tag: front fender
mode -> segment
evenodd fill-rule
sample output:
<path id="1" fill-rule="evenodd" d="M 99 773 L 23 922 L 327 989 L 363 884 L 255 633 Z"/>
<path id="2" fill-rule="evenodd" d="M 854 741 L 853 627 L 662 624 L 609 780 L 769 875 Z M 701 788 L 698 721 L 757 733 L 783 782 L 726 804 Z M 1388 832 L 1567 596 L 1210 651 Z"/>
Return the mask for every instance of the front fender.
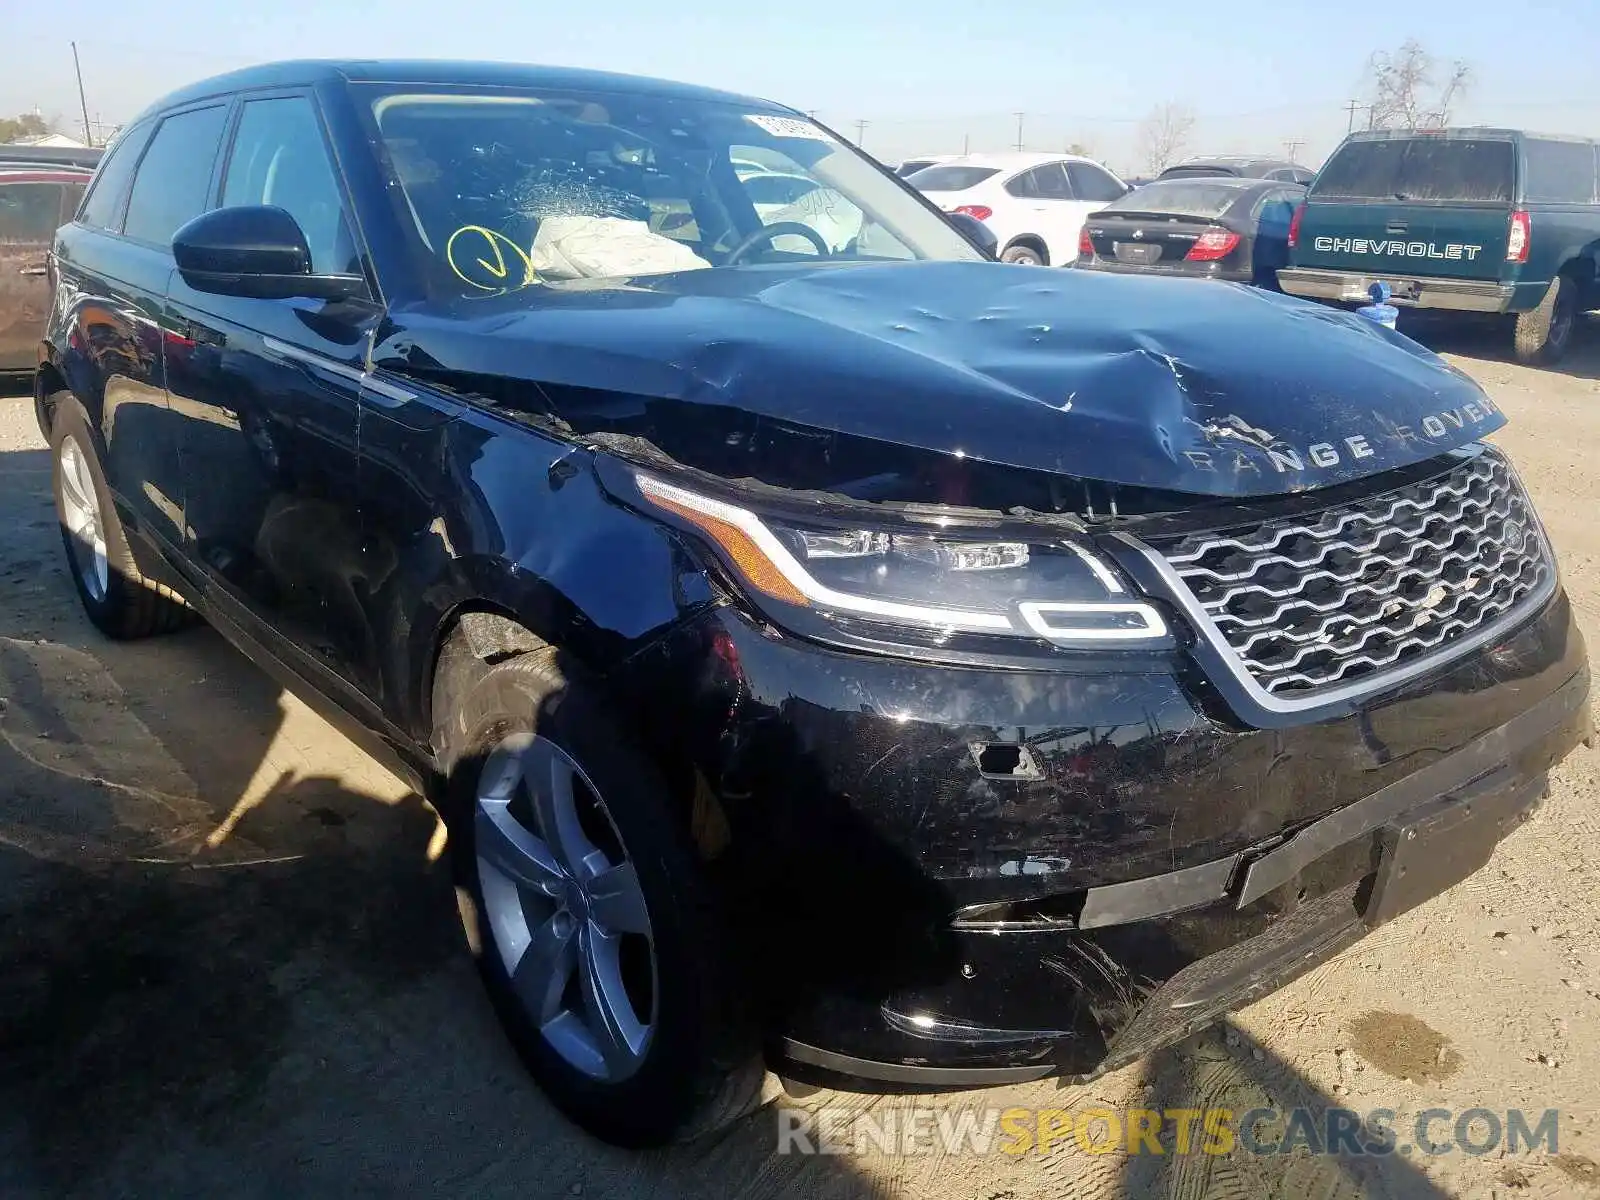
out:
<path id="1" fill-rule="evenodd" d="M 430 723 L 431 674 L 442 642 L 464 611 L 492 612 L 510 618 L 603 676 L 681 620 L 714 601 L 704 572 L 671 530 L 615 503 L 599 485 L 591 452 L 528 427 L 471 410 L 428 431 L 387 429 L 381 420 L 363 424 L 363 502 L 372 553 L 388 559 L 374 575 L 383 581 L 374 594 L 374 625 L 388 637 L 383 668 L 396 722 L 425 742 Z M 385 454 L 387 440 L 407 452 Z"/>

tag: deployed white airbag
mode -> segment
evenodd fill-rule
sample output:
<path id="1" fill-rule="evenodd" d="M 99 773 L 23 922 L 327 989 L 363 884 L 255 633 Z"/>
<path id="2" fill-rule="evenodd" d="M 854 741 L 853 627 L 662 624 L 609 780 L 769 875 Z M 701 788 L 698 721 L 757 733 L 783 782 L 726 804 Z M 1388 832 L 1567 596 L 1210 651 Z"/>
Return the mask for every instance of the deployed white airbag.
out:
<path id="1" fill-rule="evenodd" d="M 554 216 L 543 218 L 531 249 L 531 265 L 537 276 L 550 279 L 570 279 L 657 274 L 710 267 L 710 263 L 698 256 L 686 245 L 650 231 L 647 222 L 614 217 Z"/>

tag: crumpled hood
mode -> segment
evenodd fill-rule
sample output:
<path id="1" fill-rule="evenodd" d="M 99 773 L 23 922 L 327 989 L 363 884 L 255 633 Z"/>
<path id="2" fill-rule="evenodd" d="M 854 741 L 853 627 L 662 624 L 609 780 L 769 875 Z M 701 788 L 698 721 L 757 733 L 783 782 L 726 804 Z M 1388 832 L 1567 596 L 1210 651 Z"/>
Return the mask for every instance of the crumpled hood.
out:
<path id="1" fill-rule="evenodd" d="M 781 421 L 960 456 L 1116 483 L 1226 496 L 1260 495 L 1332 485 L 1432 457 L 1500 428 L 1505 418 L 1472 380 L 1420 346 L 1359 316 L 1243 286 L 981 263 L 911 263 L 703 270 L 613 284 L 537 287 L 509 296 L 416 315 L 377 349 L 380 364 L 404 369 L 407 363 L 600 391 L 645 403 L 663 400 L 729 407 Z"/>

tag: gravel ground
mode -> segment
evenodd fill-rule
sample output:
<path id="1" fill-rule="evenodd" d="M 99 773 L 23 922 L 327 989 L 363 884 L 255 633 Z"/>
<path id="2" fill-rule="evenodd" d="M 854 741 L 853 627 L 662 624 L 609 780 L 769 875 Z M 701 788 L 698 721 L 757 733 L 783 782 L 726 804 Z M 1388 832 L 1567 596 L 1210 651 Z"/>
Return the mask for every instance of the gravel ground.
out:
<path id="1" fill-rule="evenodd" d="M 1562 1110 L 1559 1152 L 1344 1161 L 1308 1157 L 1087 1155 L 1070 1143 L 1047 1154 L 778 1156 L 775 1109 L 708 1144 L 643 1156 L 612 1151 L 568 1127 L 524 1078 L 493 1024 L 459 935 L 434 817 L 408 791 L 206 629 L 136 645 L 107 643 L 83 620 L 61 565 L 45 454 L 26 399 L 0 404 L 0 940 L 0 1194 L 46 1196 L 887 1196 L 1007 1199 L 1106 1196 L 1600 1196 L 1600 854 L 1595 753 L 1579 750 L 1556 775 L 1552 797 L 1479 874 L 1210 1033 L 1083 1089 L 1046 1084 L 937 1099 L 938 1107 L 1286 1106 Z M 1600 432 L 1600 328 L 1591 328 L 1583 350 L 1559 372 L 1520 368 L 1461 338 L 1438 346 L 1482 382 L 1513 421 L 1499 439 L 1513 452 L 1549 526 L 1590 644 L 1600 646 Z M 916 1101 L 822 1096 L 822 1101 L 878 1114 Z"/>

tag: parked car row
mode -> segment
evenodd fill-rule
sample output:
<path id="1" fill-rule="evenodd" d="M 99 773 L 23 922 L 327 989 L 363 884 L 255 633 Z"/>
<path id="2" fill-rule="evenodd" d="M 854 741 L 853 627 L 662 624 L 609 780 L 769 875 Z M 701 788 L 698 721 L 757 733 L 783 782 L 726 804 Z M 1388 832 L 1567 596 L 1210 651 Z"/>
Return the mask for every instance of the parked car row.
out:
<path id="1" fill-rule="evenodd" d="M 1356 132 L 1343 142 L 1319 173 L 1282 159 L 1248 156 L 1199 157 L 1170 167 L 1136 188 L 1086 159 L 1035 155 L 972 155 L 910 160 L 907 180 L 947 212 L 969 215 L 992 229 L 1002 261 L 1034 265 L 1070 265 L 1100 271 L 1195 276 L 1250 284 L 1349 307 L 1367 304 L 1377 288 L 1393 306 L 1501 319 L 1521 360 L 1553 364 L 1566 353 L 1582 312 L 1600 307 L 1600 164 L 1594 139 L 1537 135 L 1504 128 Z M 1077 231 L 1076 254 L 1068 253 L 1065 238 Z"/>
<path id="2" fill-rule="evenodd" d="M 1120 258 L 1108 247 L 1105 258 L 1096 258 L 1085 249 L 1085 222 L 1108 203 L 1120 203 L 1135 186 L 1088 157 L 1017 152 L 953 156 L 925 156 L 904 161 L 897 172 L 947 212 L 967 214 L 985 223 L 994 232 L 1001 261 L 1027 265 L 1148 265 L 1169 273 L 1175 261 L 1170 244 L 1163 255 L 1130 245 Z M 1191 160 L 1166 169 L 1156 182 L 1194 178 L 1261 180 L 1300 185 L 1312 178 L 1310 170 L 1277 159 L 1223 157 Z M 1214 193 L 1168 191 L 1152 201 L 1168 224 L 1181 217 L 1206 218 Z M 1287 222 L 1276 222 L 1277 209 L 1271 209 L 1272 227 L 1262 232 L 1253 226 L 1248 232 L 1252 244 L 1259 233 L 1269 246 L 1286 240 Z M 1209 267 L 1202 274 L 1236 276 L 1238 259 L 1235 255 L 1223 268 Z M 1186 214 L 1175 207 L 1192 200 L 1201 206 Z M 1251 262 L 1272 260 L 1264 245 L 1264 254 L 1252 256 Z M 1242 215 L 1233 213 L 1228 220 L 1238 224 Z M 1216 264 L 1216 258 L 1191 259 Z"/>

